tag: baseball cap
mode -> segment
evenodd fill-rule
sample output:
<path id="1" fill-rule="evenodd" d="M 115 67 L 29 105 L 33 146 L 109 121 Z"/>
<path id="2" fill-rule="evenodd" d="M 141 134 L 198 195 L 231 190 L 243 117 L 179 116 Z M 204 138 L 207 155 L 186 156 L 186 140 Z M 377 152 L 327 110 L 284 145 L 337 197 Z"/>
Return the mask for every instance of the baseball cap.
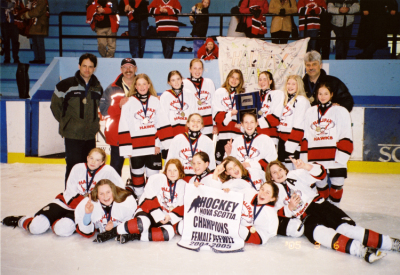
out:
<path id="1" fill-rule="evenodd" d="M 124 59 L 123 59 L 121 63 L 121 67 L 126 64 L 133 64 L 131 65 L 136 66 L 136 63 L 134 59 L 132 58 L 126 58 Z"/>

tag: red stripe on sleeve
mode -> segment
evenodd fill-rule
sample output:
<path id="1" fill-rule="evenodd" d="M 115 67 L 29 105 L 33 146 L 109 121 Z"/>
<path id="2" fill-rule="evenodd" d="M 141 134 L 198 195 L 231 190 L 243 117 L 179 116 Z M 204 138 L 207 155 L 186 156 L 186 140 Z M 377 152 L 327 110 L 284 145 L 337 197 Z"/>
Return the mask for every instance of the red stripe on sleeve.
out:
<path id="1" fill-rule="evenodd" d="M 150 213 L 151 210 L 156 209 L 161 207 L 157 197 L 153 197 L 152 199 L 145 199 L 140 206 L 140 207 L 144 212 L 149 213 Z"/>
<path id="2" fill-rule="evenodd" d="M 183 217 L 184 213 L 184 206 L 182 205 L 183 206 L 179 206 L 173 209 L 172 212 L 176 214 L 177 216 L 182 217 Z"/>
<path id="3" fill-rule="evenodd" d="M 79 194 L 78 193 L 75 197 L 70 200 L 67 204 L 70 208 L 75 209 L 80 202 L 84 199 L 84 196 L 83 196 Z"/>
<path id="4" fill-rule="evenodd" d="M 263 171 L 265 171 L 266 167 L 267 167 L 268 163 L 265 159 L 260 159 L 259 162 L 261 166 Z"/>
<path id="5" fill-rule="evenodd" d="M 268 123 L 270 127 L 276 127 L 278 126 L 280 122 L 279 118 L 278 118 L 272 114 L 270 114 L 265 117 L 267 118 L 265 118 Z"/>
<path id="6" fill-rule="evenodd" d="M 353 142 L 351 140 L 347 139 L 341 139 L 337 144 L 337 149 L 350 155 L 353 151 Z"/>
<path id="7" fill-rule="evenodd" d="M 203 118 L 205 128 L 207 126 L 211 126 L 213 124 L 212 120 L 212 116 L 211 115 L 209 116 L 204 116 Z"/>
<path id="8" fill-rule="evenodd" d="M 300 143 L 304 135 L 304 131 L 302 130 L 293 128 L 288 138 L 289 140 Z"/>

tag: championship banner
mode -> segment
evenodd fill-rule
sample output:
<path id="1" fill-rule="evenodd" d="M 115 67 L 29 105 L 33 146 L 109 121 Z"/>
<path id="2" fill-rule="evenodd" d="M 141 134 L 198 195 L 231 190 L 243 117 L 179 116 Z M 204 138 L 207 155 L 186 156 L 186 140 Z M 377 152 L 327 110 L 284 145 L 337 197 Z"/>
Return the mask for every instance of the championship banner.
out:
<path id="1" fill-rule="evenodd" d="M 239 252 L 243 251 L 244 241 L 239 235 L 239 230 L 243 201 L 243 196 L 241 193 L 233 192 L 226 193 L 222 190 L 204 186 L 195 187 L 192 183 L 185 186 L 184 209 L 184 222 L 183 233 L 181 239 L 178 243 L 178 246 L 196 251 L 212 249 L 216 253 Z"/>
<path id="2" fill-rule="evenodd" d="M 274 78 L 276 89 L 282 89 L 288 75 L 299 75 L 303 77 L 305 72 L 304 60 L 304 56 L 306 52 L 309 38 L 298 40 L 288 44 L 275 44 L 257 39 L 244 38 L 240 37 L 217 37 L 219 45 L 219 67 L 221 83 L 225 82 L 227 76 L 232 69 L 240 69 L 244 77 L 246 92 L 259 91 L 258 82 L 258 74 L 263 71 L 268 71 L 272 73 Z"/>

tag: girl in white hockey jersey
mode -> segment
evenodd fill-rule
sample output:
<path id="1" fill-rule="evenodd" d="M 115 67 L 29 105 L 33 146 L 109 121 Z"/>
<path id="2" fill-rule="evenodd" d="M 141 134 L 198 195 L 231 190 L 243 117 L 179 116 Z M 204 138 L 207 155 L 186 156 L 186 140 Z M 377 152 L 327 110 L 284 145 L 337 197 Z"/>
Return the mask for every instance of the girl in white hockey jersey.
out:
<path id="1" fill-rule="evenodd" d="M 305 163 L 301 160 L 292 159 L 296 170 L 289 171 L 283 164 L 278 161 L 269 163 L 266 175 L 268 180 L 272 180 L 279 185 L 279 194 L 276 206 L 279 209 L 278 214 L 283 215 L 288 218 L 302 220 L 304 224 L 304 233 L 311 243 L 318 243 L 324 246 L 335 250 L 364 258 L 368 262 L 373 262 L 381 258 L 386 255 L 377 249 L 387 250 L 391 250 L 400 252 L 400 240 L 357 226 L 355 222 L 343 211 L 319 195 L 315 187 L 315 181 L 325 177 L 326 172 L 322 165 L 316 164 Z M 278 234 L 284 225 L 280 220 Z"/>
<path id="2" fill-rule="evenodd" d="M 215 156 L 217 164 L 221 163 L 225 155 L 225 146 L 229 140 L 241 135 L 240 126 L 237 122 L 237 115 L 238 111 L 236 109 L 235 94 L 245 93 L 244 84 L 244 80 L 242 72 L 238 69 L 232 69 L 229 73 L 222 87 L 216 90 L 212 105 L 213 119 L 217 126 L 219 132 L 215 152 Z"/>
<path id="3" fill-rule="evenodd" d="M 263 134 L 259 134 L 256 129 L 258 123 L 256 114 L 250 113 L 245 113 L 242 118 L 242 126 L 244 129 L 243 135 L 235 138 L 233 142 L 229 141 L 225 147 L 226 154 L 234 157 L 240 161 L 246 169 L 251 168 L 256 169 L 265 170 L 269 162 L 277 159 L 277 152 L 273 140 L 268 136 Z"/>
<path id="4" fill-rule="evenodd" d="M 51 227 L 55 234 L 61 236 L 71 236 L 75 231 L 74 210 L 77 206 L 84 198 L 84 196 L 90 193 L 98 182 L 103 179 L 109 179 L 122 189 L 126 186 L 117 172 L 110 165 L 105 165 L 106 153 L 101 148 L 94 148 L 89 153 L 87 159 L 87 163 L 80 163 L 75 165 L 72 169 L 67 181 L 67 185 L 64 193 L 59 194 L 53 202 L 44 207 L 33 216 L 11 216 L 7 217 L 2 221 L 4 225 L 24 228 L 32 234 L 41 234 L 45 232 Z"/>
<path id="5" fill-rule="evenodd" d="M 98 182 L 88 197 L 87 197 L 81 201 L 75 210 L 75 220 L 77 233 L 87 238 L 94 236 L 96 228 L 100 232 L 109 231 L 116 226 L 131 219 L 136 211 L 137 205 L 136 201 L 130 192 L 120 188 L 109 180 L 105 179 Z"/>
<path id="6" fill-rule="evenodd" d="M 149 77 L 145 74 L 140 74 L 135 77 L 129 93 L 129 101 L 122 106 L 119 128 L 119 141 L 120 155 L 126 157 L 130 157 L 131 174 L 133 186 L 129 186 L 138 198 L 142 195 L 146 180 L 144 176 L 145 172 L 147 178 L 159 172 L 162 168 L 161 151 L 160 147 L 168 148 L 173 135 L 169 120 L 167 119 L 162 110 L 157 94 Z"/>
<path id="7" fill-rule="evenodd" d="M 193 160 L 193 168 L 195 175 L 190 179 L 189 184 L 193 184 L 197 187 L 201 185 L 206 185 L 204 186 L 212 187 L 218 189 L 222 189 L 222 182 L 213 179 L 213 173 L 210 171 L 209 166 L 210 162 L 210 158 L 208 154 L 204 152 L 197 152 L 193 157 L 192 162 Z"/>
<path id="8" fill-rule="evenodd" d="M 181 73 L 175 70 L 168 73 L 168 83 L 172 89 L 164 91 L 160 98 L 161 106 L 164 115 L 168 120 L 172 128 L 173 136 L 184 133 L 186 131 L 185 126 L 187 121 L 190 114 L 198 112 L 198 107 L 196 100 L 195 95 L 183 85 L 183 79 Z M 166 160 L 168 153 L 168 147 L 163 146 L 162 157 Z"/>
<path id="9" fill-rule="evenodd" d="M 246 243 L 261 244 L 266 244 L 269 239 L 277 235 L 278 221 L 277 211 L 274 207 L 276 201 L 278 197 L 279 190 L 276 184 L 272 182 L 264 182 L 258 192 L 252 188 L 247 188 L 240 191 L 244 195 L 243 202 L 242 212 L 239 231 L 239 235 L 244 239 Z"/>
<path id="10" fill-rule="evenodd" d="M 285 95 L 283 91 L 279 90 L 275 90 L 275 85 L 274 80 L 272 74 L 268 71 L 264 71 L 259 74 L 258 80 L 258 84 L 260 88 L 260 95 L 262 103 L 262 107 L 260 111 L 262 112 L 261 116 L 258 120 L 257 132 L 269 136 L 273 140 L 275 145 L 278 146 L 278 128 L 284 107 L 283 102 L 284 104 Z"/>
<path id="11" fill-rule="evenodd" d="M 217 130 L 216 126 L 213 126 L 212 111 L 212 102 L 215 91 L 215 85 L 211 79 L 202 77 L 204 66 L 203 62 L 200 59 L 196 58 L 191 60 L 190 65 L 190 78 L 184 79 L 183 82 L 184 87 L 190 91 L 195 95 L 198 110 L 197 112 L 203 117 L 204 123 L 204 128 L 202 129 L 202 133 L 208 136 L 212 141 L 213 137 L 213 133 L 217 134 Z"/>
<path id="12" fill-rule="evenodd" d="M 215 168 L 214 149 L 214 145 L 212 140 L 207 136 L 202 134 L 201 131 L 204 125 L 202 116 L 196 113 L 193 114 L 189 115 L 186 126 L 187 131 L 174 137 L 169 148 L 168 155 L 166 161 L 173 158 L 179 159 L 184 168 L 185 177 L 184 179 L 187 183 L 195 174 L 193 169 L 192 160 L 195 153 L 203 151 L 207 153 L 211 158 L 209 166 L 212 172 Z"/>
<path id="13" fill-rule="evenodd" d="M 300 146 L 299 146 L 304 134 L 304 124 L 303 122 L 305 113 L 310 106 L 310 103 L 305 93 L 303 81 L 301 77 L 297 75 L 289 75 L 285 85 L 285 93 L 284 108 L 278 128 L 279 139 L 278 144 L 278 158 L 289 170 L 293 170 L 293 166 L 288 156 L 298 158 L 300 150 Z"/>
<path id="14" fill-rule="evenodd" d="M 97 235 L 97 242 L 103 242 L 116 237 L 120 243 L 125 243 L 132 240 L 151 241 L 170 241 L 177 232 L 178 223 L 183 220 L 184 208 L 184 194 L 186 182 L 183 179 L 184 175 L 183 168 L 179 160 L 175 159 L 171 159 L 167 163 L 163 174 L 158 174 L 151 176 L 139 201 L 139 207 L 134 218 L 124 223 L 119 225 L 111 230 Z M 178 228 L 180 233 L 182 228 Z"/>
<path id="15" fill-rule="evenodd" d="M 257 191 L 259 190 L 261 185 L 265 182 L 265 176 L 264 172 L 260 169 L 256 169 L 250 168 L 246 169 L 237 159 L 231 156 L 227 156 L 220 165 L 217 166 L 213 174 L 213 180 L 219 180 L 223 183 L 222 185 L 222 189 L 227 192 L 231 190 L 236 192 L 246 188 L 250 187 Z"/>
<path id="16" fill-rule="evenodd" d="M 350 115 L 347 109 L 331 102 L 333 94 L 328 83 L 321 83 L 317 94 L 318 98 L 318 105 L 314 106 L 306 111 L 304 123 L 305 132 L 301 147 L 301 152 L 300 157 L 306 162 L 317 162 L 323 165 L 328 171 L 331 182 L 331 188 L 328 187 L 327 178 L 316 183 L 319 192 L 327 200 L 329 196 L 329 201 L 339 206 L 342 197 L 344 180 L 347 176 L 347 163 L 353 150 L 352 132 Z"/>

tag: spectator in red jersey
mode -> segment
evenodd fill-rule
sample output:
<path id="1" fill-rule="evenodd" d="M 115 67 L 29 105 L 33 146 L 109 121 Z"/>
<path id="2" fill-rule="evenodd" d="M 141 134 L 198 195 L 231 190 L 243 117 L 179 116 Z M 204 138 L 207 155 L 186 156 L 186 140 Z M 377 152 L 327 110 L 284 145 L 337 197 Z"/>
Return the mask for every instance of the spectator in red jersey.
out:
<path id="1" fill-rule="evenodd" d="M 209 60 L 218 59 L 218 53 L 219 49 L 218 47 L 212 38 L 207 38 L 206 42 L 198 51 L 197 55 L 199 59 Z"/>

